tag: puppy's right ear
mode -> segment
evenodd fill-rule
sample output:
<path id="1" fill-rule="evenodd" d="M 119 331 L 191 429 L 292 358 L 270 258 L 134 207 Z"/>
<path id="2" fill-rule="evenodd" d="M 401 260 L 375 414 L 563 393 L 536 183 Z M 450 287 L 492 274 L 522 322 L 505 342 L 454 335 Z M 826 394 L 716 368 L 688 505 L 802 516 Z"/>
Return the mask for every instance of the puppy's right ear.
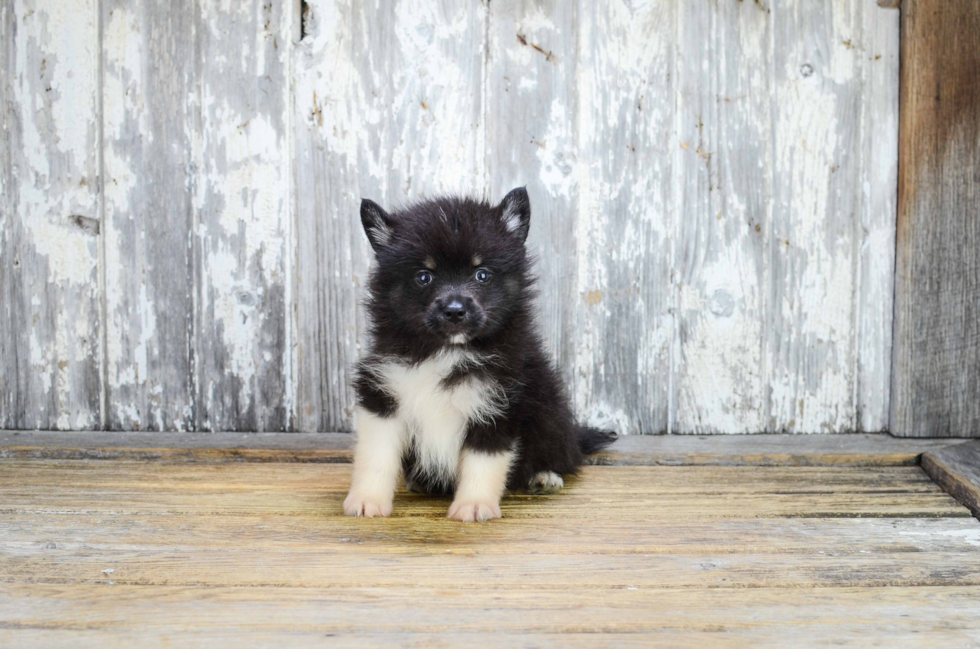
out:
<path id="1" fill-rule="evenodd" d="M 360 214 L 363 227 L 373 249 L 378 252 L 390 242 L 393 236 L 394 222 L 381 206 L 368 199 L 362 199 Z"/>

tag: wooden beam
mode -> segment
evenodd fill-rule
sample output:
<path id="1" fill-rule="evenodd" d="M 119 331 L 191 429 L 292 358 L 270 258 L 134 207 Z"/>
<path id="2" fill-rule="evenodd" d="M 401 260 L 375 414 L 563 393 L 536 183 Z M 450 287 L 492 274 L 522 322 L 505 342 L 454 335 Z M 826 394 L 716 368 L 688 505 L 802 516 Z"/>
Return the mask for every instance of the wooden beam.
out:
<path id="1" fill-rule="evenodd" d="M 980 40 L 980 4 L 973 0 L 919 0 L 904 3 L 901 24 L 900 140 L 899 205 L 898 212 L 893 362 L 890 430 L 895 435 L 925 437 L 980 437 L 980 195 Z"/>
<path id="2" fill-rule="evenodd" d="M 948 493 L 969 509 L 976 517 L 980 519 L 980 440 L 925 453 L 922 457 L 922 467 L 933 480 Z"/>
<path id="3" fill-rule="evenodd" d="M 353 435 L 326 433 L 195 433 L 0 431 L 0 458 L 12 459 L 115 460 L 221 463 L 249 462 L 258 463 L 346 463 L 352 460 Z M 886 434 L 855 434 L 851 435 L 750 435 L 700 436 L 628 436 L 620 438 L 608 451 L 594 457 L 591 462 L 596 465 L 649 466 L 916 466 L 922 453 L 961 443 L 958 439 L 898 439 Z"/>

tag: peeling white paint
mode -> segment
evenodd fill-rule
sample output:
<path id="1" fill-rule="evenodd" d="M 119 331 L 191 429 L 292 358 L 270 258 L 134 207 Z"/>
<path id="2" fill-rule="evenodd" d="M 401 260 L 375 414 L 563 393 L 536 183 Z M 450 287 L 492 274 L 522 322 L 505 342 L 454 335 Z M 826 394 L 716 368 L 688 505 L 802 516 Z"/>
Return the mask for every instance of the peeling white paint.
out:
<path id="1" fill-rule="evenodd" d="M 284 426 L 311 429 L 344 427 L 351 412 L 348 368 L 359 355 L 367 326 L 358 305 L 371 256 L 355 215 L 362 195 L 391 206 L 444 193 L 500 196 L 526 183 L 534 204 L 529 246 L 540 255 L 542 330 L 563 366 L 575 407 L 585 422 L 625 432 L 833 432 L 880 429 L 887 424 L 897 144 L 897 17 L 869 0 L 773 6 L 768 13 L 749 3 L 576 2 L 526 5 L 510 0 L 452 5 L 413 0 L 392 5 L 312 0 L 305 40 L 294 42 L 295 6 L 225 0 L 203 4 L 199 15 L 169 15 L 166 5 L 16 1 L 18 26 L 11 80 L 19 129 L 14 178 L 21 240 L 0 243 L 4 263 L 23 246 L 37 261 L 24 305 L 43 323 L 56 299 L 66 322 L 34 324 L 24 339 L 38 406 L 26 420 L 45 427 L 98 426 L 98 407 L 86 408 L 80 368 L 97 366 L 116 427 L 165 428 L 232 427 L 285 406 Z M 99 221 L 97 146 L 99 120 L 104 128 L 105 216 L 99 236 L 73 225 L 72 214 Z M 197 64 L 173 55 L 168 40 L 206 48 Z M 98 60 L 104 60 L 102 115 L 98 115 Z M 106 368 L 96 351 L 104 333 Z M 99 270 L 105 270 L 105 295 L 98 293 Z"/>

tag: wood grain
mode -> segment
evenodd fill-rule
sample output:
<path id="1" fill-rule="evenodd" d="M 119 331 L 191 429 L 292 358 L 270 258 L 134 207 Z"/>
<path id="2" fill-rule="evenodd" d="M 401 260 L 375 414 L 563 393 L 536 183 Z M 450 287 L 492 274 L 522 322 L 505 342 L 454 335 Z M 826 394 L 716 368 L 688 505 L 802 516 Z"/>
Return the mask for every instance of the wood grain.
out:
<path id="1" fill-rule="evenodd" d="M 361 229 L 357 210 L 363 196 L 394 209 L 416 199 L 451 193 L 481 196 L 485 186 L 483 110 L 483 49 L 486 9 L 482 3 L 436 3 L 416 1 L 378 4 L 325 0 L 307 2 L 306 37 L 296 45 L 294 122 L 295 134 L 296 267 L 294 308 L 295 430 L 349 430 L 353 401 L 349 387 L 350 372 L 363 348 L 366 323 L 359 307 L 373 254 Z"/>
<path id="2" fill-rule="evenodd" d="M 767 415 L 770 392 L 764 356 L 766 349 L 770 221 L 773 197 L 773 161 L 772 14 L 757 3 L 681 3 L 677 67 L 676 141 L 669 143 L 676 159 L 677 209 L 677 234 L 675 260 L 677 323 L 674 343 L 678 360 L 674 377 L 675 419 L 672 431 L 686 433 L 737 433 L 769 429 Z"/>
<path id="3" fill-rule="evenodd" d="M 194 198 L 200 169 L 201 99 L 197 83 L 198 61 L 186 54 L 195 51 L 200 27 L 193 2 L 163 4 L 148 0 L 133 2 L 109 0 L 102 3 L 104 84 L 103 99 L 105 190 L 105 220 L 103 234 L 105 251 L 106 357 L 107 427 L 118 430 L 194 430 L 197 426 L 195 387 L 195 299 L 194 240 L 198 216 Z"/>
<path id="4" fill-rule="evenodd" d="M 925 453 L 922 459 L 922 466 L 925 472 L 942 488 L 970 510 L 976 517 L 980 519 L 980 442 L 975 441 Z"/>
<path id="5" fill-rule="evenodd" d="M 774 136 L 774 198 L 770 237 L 771 308 L 767 330 L 771 398 L 769 406 L 770 429 L 785 432 L 818 432 L 847 431 L 856 429 L 855 376 L 857 341 L 854 323 L 856 318 L 858 233 L 860 226 L 860 193 L 849 189 L 861 172 L 861 66 L 855 42 L 861 37 L 861 2 L 834 3 L 829 9 L 813 3 L 773 2 L 773 95 L 776 126 Z"/>
<path id="6" fill-rule="evenodd" d="M 17 0 L 0 6 L 0 187 L 0 410 L 0 426 L 7 428 L 95 429 L 102 427 L 102 324 L 99 281 L 101 202 L 100 198 L 98 2 L 89 0 L 68 4 L 43 0 Z"/>
<path id="7" fill-rule="evenodd" d="M 674 27 L 679 8 L 671 3 L 589 2 L 578 2 L 577 124 L 579 212 L 576 224 L 577 268 L 575 291 L 571 297 L 575 316 L 570 343 L 574 351 L 571 384 L 574 403 L 589 424 L 629 433 L 659 433 L 671 430 L 670 408 L 673 290 L 671 285 L 676 187 L 664 181 L 673 169 L 674 121 L 671 117 L 676 86 L 671 74 L 678 52 Z"/>
<path id="8" fill-rule="evenodd" d="M 856 388 L 856 425 L 860 431 L 880 431 L 889 429 L 893 302 L 894 298 L 895 220 L 897 210 L 898 140 L 899 13 L 865 0 L 862 44 L 857 56 L 861 63 L 866 98 L 862 103 L 862 193 L 859 236 L 859 281 L 857 337 L 858 341 Z"/>
<path id="9" fill-rule="evenodd" d="M 446 500 L 400 494 L 391 519 L 353 519 L 339 514 L 350 473 L 349 466 L 250 464 L 209 465 L 130 461 L 0 460 L 0 593 L 0 639 L 7 644 L 125 645 L 134 643 L 217 644 L 246 641 L 273 644 L 331 641 L 363 645 L 412 642 L 561 645 L 594 644 L 597 640 L 637 646 L 690 644 L 781 645 L 796 636 L 809 643 L 861 644 L 870 635 L 897 646 L 933 641 L 967 645 L 978 637 L 975 612 L 980 600 L 980 525 L 917 468 L 589 467 L 558 496 L 507 496 L 503 518 L 484 525 L 462 525 L 445 519 Z"/>
<path id="10" fill-rule="evenodd" d="M 288 427 L 286 388 L 289 378 L 286 296 L 290 186 L 288 47 L 291 37 L 291 14 L 265 2 L 238 3 L 226 12 L 216 3 L 183 6 L 148 3 L 106 4 L 103 9 L 106 82 L 105 99 L 107 198 L 106 256 L 107 284 L 110 427 L 115 429 L 184 430 L 282 430 Z"/>
<path id="11" fill-rule="evenodd" d="M 980 74 L 980 49 L 976 45 L 976 35 L 980 29 L 980 5 L 969 1 L 918 0 L 903 4 L 901 29 L 902 57 L 899 189 L 891 414 L 890 427 L 896 435 L 938 437 L 980 437 L 980 318 L 980 220 L 976 216 L 980 195 L 980 89 L 976 81 Z"/>
<path id="12" fill-rule="evenodd" d="M 204 141 L 194 144 L 200 162 L 195 183 L 195 306 L 197 350 L 195 355 L 196 429 L 203 430 L 275 431 L 289 429 L 291 351 L 289 346 L 287 297 L 290 281 L 289 257 L 294 253 L 290 228 L 291 158 L 289 50 L 292 37 L 292 3 L 252 0 L 232 3 L 205 2 L 201 5 L 197 28 L 200 126 Z"/>
<path id="13" fill-rule="evenodd" d="M 66 5 L 24 0 L 4 5 L 4 92 L 2 253 L 17 264 L 0 265 L 0 350 L 12 370 L 0 378 L 0 426 L 19 428 L 146 430 L 350 430 L 349 371 L 366 344 L 361 298 L 372 256 L 356 216 L 363 195 L 393 207 L 438 193 L 500 196 L 515 186 L 527 185 L 534 205 L 529 247 L 539 260 L 541 325 L 581 420 L 627 433 L 845 432 L 882 430 L 888 426 L 896 156 L 897 16 L 872 0 L 681 3 L 571 3 L 312 0 L 306 3 L 120 3 L 113 0 Z M 72 101 L 46 97 L 46 77 L 22 73 L 42 61 Z M 969 263 L 961 308 L 948 313 L 952 327 L 971 303 Z M 51 26 L 71 23 L 70 38 L 41 43 Z"/>
<path id="14" fill-rule="evenodd" d="M 971 607 L 977 607 L 977 591 L 973 587 L 788 590 L 763 588 L 747 590 L 571 589 L 562 594 L 548 589 L 526 588 L 502 598 L 498 591 L 460 588 L 446 589 L 269 589 L 270 598 L 254 589 L 155 587 L 90 585 L 40 585 L 10 587 L 9 626 L 0 635 L 10 641 L 89 646 L 177 638 L 185 642 L 213 645 L 240 637 L 251 644 L 318 644 L 327 635 L 332 643 L 383 646 L 395 644 L 509 646 L 594 646 L 597 641 L 623 646 L 678 646 L 709 642 L 714 646 L 781 646 L 796 638 L 812 643 L 857 643 L 870 634 L 888 645 L 927 643 L 962 646 L 974 638 Z M 63 618 L 72 609 L 87 621 L 84 630 Z M 467 616 L 472 610 L 483 610 L 482 616 Z M 247 620 L 240 611 L 251 611 Z M 709 621 L 703 611 L 712 611 Z"/>

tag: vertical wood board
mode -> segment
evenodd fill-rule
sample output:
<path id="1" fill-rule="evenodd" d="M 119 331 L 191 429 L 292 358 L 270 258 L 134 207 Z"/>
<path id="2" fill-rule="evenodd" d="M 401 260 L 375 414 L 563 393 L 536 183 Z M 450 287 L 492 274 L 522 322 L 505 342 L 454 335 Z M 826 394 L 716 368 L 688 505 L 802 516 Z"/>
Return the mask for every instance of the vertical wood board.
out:
<path id="1" fill-rule="evenodd" d="M 350 369 L 364 350 L 368 327 L 360 306 L 373 257 L 357 217 L 362 196 L 395 209 L 415 200 L 450 193 L 500 198 L 515 186 L 527 185 L 533 203 L 529 250 L 538 258 L 540 324 L 581 420 L 627 433 L 844 432 L 887 428 L 892 361 L 909 368 L 936 354 L 943 371 L 916 373 L 901 388 L 927 402 L 917 435 L 976 427 L 968 402 L 976 338 L 965 324 L 965 356 L 926 339 L 890 353 L 896 196 L 898 13 L 868 0 L 679 3 L 675 0 L 554 3 L 325 0 L 286 4 L 94 0 L 71 6 L 24 0 L 2 5 L 3 110 L 0 239 L 0 331 L 0 424 L 11 427 L 171 430 L 346 430 L 351 423 Z M 979 284 L 972 258 L 931 271 L 919 235 L 904 253 L 909 287 L 929 279 L 929 307 L 910 297 L 899 310 L 907 319 L 939 317 L 929 328 L 969 323 Z M 936 179 L 970 197 L 975 177 L 929 163 Z M 939 200 L 949 220 L 938 240 L 951 239 L 959 203 Z M 946 81 L 945 105 L 961 101 L 959 82 Z M 972 130 L 955 151 L 968 157 L 977 140 Z M 919 138 L 919 160 L 934 145 Z"/>
<path id="2" fill-rule="evenodd" d="M 295 305 L 296 429 L 301 430 L 349 430 L 354 400 L 349 388 L 352 366 L 364 351 L 366 323 L 360 308 L 373 255 L 359 222 L 360 198 L 368 198 L 394 209 L 416 199 L 448 193 L 482 195 L 485 184 L 482 114 L 483 108 L 483 46 L 487 5 L 479 3 L 383 2 L 350 3 L 327 0 L 306 3 L 305 39 L 296 46 L 295 93 L 295 162 L 296 246 Z"/>
<path id="3" fill-rule="evenodd" d="M 882 8 L 876 0 L 864 0 L 864 35 L 860 55 L 863 62 L 865 90 L 862 106 L 863 138 L 863 165 L 860 191 L 862 199 L 860 242 L 860 288 L 857 333 L 859 337 L 856 405 L 859 431 L 877 431 L 889 429 L 891 357 L 894 292 L 895 238 L 897 209 L 899 65 L 899 11 Z"/>
<path id="4" fill-rule="evenodd" d="M 200 92 L 196 82 L 199 62 L 188 54 L 197 50 L 198 10 L 194 2 L 174 2 L 105 0 L 102 4 L 104 76 L 103 120 L 104 124 L 106 312 L 108 428 L 119 430 L 194 430 L 197 426 L 194 389 L 195 357 L 193 240 L 196 222 L 194 198 L 200 161 Z"/>
<path id="5" fill-rule="evenodd" d="M 0 162 L 0 404 L 0 426 L 11 428 L 91 429 L 101 427 L 101 332 L 99 275 L 100 214 L 99 179 L 99 110 L 98 1 L 86 0 L 68 4 L 44 0 L 18 0 L 0 5 L 0 102 L 3 147 Z"/>
<path id="6" fill-rule="evenodd" d="M 199 160 L 196 170 L 194 208 L 196 213 L 195 250 L 195 292 L 197 429 L 204 430 L 282 431 L 289 427 L 291 360 L 288 339 L 287 287 L 291 286 L 289 256 L 294 245 L 290 230 L 291 156 L 289 54 L 292 39 L 291 4 L 255 0 L 231 3 L 203 2 L 197 34 L 201 143 L 194 143 Z"/>
<path id="7" fill-rule="evenodd" d="M 980 5 L 969 0 L 918 0 L 904 3 L 901 27 L 902 51 L 900 153 L 895 300 L 895 322 L 891 382 L 891 430 L 897 435 L 923 437 L 980 437 L 980 191 Z"/>
<path id="8" fill-rule="evenodd" d="M 766 429 L 769 396 L 765 361 L 768 306 L 769 260 L 773 190 L 772 13 L 759 3 L 684 3 L 679 16 L 677 69 L 676 136 L 670 143 L 676 162 L 677 209 L 675 267 L 676 317 L 673 432 L 686 433 L 748 433 Z"/>
<path id="9" fill-rule="evenodd" d="M 766 337 L 769 392 L 769 430 L 781 432 L 849 432 L 857 428 L 855 399 L 857 358 L 856 309 L 860 290 L 857 271 L 858 233 L 860 225 L 861 131 L 862 78 L 860 57 L 862 0 L 818 4 L 774 0 L 766 6 L 773 16 L 773 104 L 775 129 L 773 135 L 774 192 L 769 240 L 769 307 Z"/>

